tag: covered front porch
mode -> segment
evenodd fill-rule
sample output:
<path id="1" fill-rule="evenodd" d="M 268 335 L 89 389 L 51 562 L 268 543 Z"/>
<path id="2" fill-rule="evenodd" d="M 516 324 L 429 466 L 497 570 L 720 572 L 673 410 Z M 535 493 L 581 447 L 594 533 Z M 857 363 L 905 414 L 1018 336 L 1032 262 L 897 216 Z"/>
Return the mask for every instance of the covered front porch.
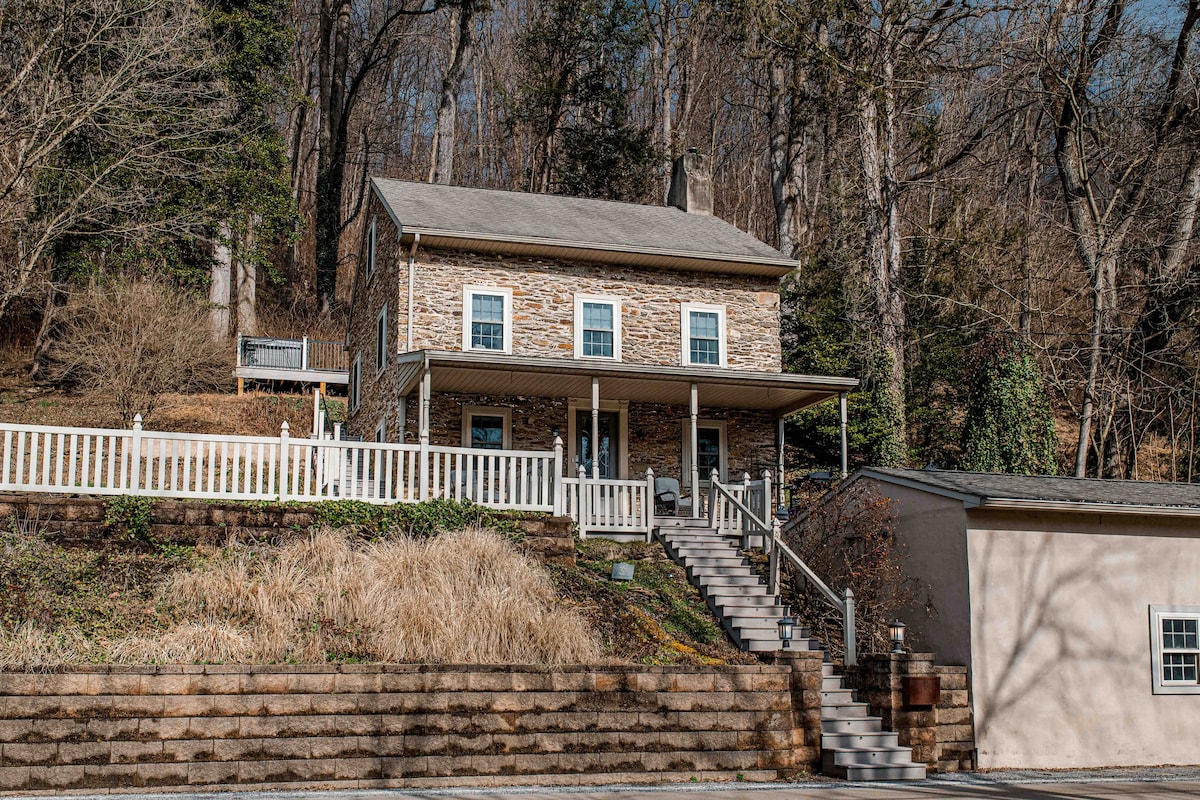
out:
<path id="1" fill-rule="evenodd" d="M 843 437 L 841 469 L 845 470 L 845 393 L 857 386 L 855 379 L 721 369 L 603 363 L 578 359 L 531 358 L 452 351 L 417 351 L 397 357 L 400 441 L 427 445 L 506 450 L 546 450 L 561 438 L 567 489 L 581 480 L 615 489 L 618 484 L 645 486 L 648 470 L 657 481 L 660 500 L 673 500 L 672 510 L 679 514 L 697 513 L 707 496 L 710 476 L 715 469 L 723 481 L 742 482 L 747 473 L 757 481 L 765 470 L 775 476 L 784 475 L 783 418 L 820 402 L 840 401 Z M 783 482 L 775 477 L 776 497 L 782 498 Z"/>

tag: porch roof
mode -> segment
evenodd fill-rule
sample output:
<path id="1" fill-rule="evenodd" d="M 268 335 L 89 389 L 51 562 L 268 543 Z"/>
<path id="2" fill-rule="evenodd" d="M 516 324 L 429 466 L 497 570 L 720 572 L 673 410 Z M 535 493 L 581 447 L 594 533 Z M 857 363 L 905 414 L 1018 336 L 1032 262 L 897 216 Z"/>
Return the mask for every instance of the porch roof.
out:
<path id="1" fill-rule="evenodd" d="M 511 396 L 566 397 L 591 397 L 591 378 L 599 377 L 601 398 L 608 400 L 688 405 L 691 383 L 697 384 L 700 406 L 768 411 L 782 417 L 858 387 L 856 378 L 759 372 L 743 370 L 612 363 L 470 352 L 424 350 L 401 354 L 395 362 L 400 371 L 398 385 L 403 397 L 417 388 L 426 364 L 430 368 L 432 391 Z"/>

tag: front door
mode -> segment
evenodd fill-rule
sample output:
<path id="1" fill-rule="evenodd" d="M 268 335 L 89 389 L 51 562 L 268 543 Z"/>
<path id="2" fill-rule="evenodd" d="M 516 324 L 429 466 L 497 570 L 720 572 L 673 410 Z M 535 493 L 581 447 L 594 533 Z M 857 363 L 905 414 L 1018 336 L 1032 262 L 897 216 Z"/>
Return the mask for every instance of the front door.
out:
<path id="1" fill-rule="evenodd" d="M 618 444 L 619 412 L 601 411 L 598 416 L 598 446 L 593 449 L 592 442 L 592 418 L 590 410 L 579 410 L 576 416 L 576 472 L 580 464 L 584 467 L 588 477 L 592 477 L 592 459 L 596 458 L 597 475 L 601 478 L 616 478 L 619 461 Z"/>

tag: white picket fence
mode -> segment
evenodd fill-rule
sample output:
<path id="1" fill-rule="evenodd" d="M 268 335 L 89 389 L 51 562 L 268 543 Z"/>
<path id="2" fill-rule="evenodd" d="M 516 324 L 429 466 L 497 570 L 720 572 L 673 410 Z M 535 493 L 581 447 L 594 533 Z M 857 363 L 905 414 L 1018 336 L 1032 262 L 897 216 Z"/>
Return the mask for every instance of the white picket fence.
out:
<path id="1" fill-rule="evenodd" d="M 278 438 L 143 431 L 139 416 L 131 430 L 54 427 L 0 423 L 0 491 L 240 500 L 315 501 L 349 498 L 379 504 L 411 502 L 433 498 L 464 500 L 495 508 L 561 513 L 562 443 L 550 451 L 487 450 L 388 443 L 370 443 L 325 439 L 291 438 L 286 421 Z"/>

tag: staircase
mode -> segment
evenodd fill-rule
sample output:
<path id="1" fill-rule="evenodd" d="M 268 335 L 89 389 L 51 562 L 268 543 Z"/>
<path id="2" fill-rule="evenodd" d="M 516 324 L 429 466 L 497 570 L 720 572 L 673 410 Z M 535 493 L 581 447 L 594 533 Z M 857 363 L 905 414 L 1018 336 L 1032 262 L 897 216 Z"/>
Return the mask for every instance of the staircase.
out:
<path id="1" fill-rule="evenodd" d="M 741 535 L 710 529 L 707 519 L 658 518 L 654 532 L 674 561 L 684 568 L 690 582 L 694 585 L 740 650 L 754 652 L 773 652 L 783 648 L 776 622 L 786 613 L 739 549 Z M 844 678 L 833 673 L 833 664 L 822 664 L 822 771 L 827 775 L 855 781 L 913 780 L 926 778 L 926 765 L 913 762 L 911 748 L 898 745 L 897 733 L 882 730 L 882 718 L 868 715 L 866 703 L 853 702 L 852 691 L 844 686 Z M 808 628 L 796 628 L 791 647 L 820 652 L 820 643 L 811 637 Z"/>

